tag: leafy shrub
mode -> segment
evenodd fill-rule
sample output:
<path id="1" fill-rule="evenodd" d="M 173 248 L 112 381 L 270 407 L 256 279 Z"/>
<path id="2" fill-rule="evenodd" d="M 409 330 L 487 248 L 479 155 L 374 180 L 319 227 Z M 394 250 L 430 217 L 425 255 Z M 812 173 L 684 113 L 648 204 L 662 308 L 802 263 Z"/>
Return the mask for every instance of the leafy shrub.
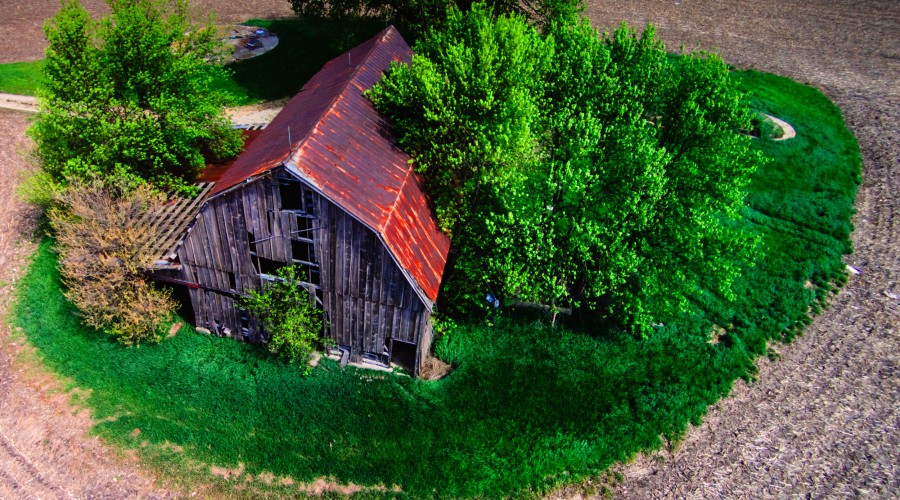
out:
<path id="1" fill-rule="evenodd" d="M 240 301 L 241 306 L 255 315 L 262 323 L 264 329 L 268 335 L 269 350 L 291 363 L 306 363 L 316 346 L 321 343 L 323 324 L 320 312 L 316 310 L 309 292 L 300 279 L 302 275 L 296 265 L 280 268 L 276 273 L 277 280 L 267 283 L 262 292 L 251 291 L 249 295 Z M 305 373 L 309 373 L 310 369 L 307 365 Z"/>
<path id="2" fill-rule="evenodd" d="M 90 183 L 75 181 L 54 196 L 55 204 L 47 213 L 56 235 L 62 279 L 67 288 L 66 297 L 81 311 L 83 322 L 92 327 L 105 330 L 126 346 L 145 341 L 158 342 L 162 324 L 175 309 L 169 294 L 153 287 L 142 272 L 155 258 L 146 252 L 146 244 L 162 235 L 159 227 L 139 223 L 147 213 L 162 209 L 163 198 L 143 185 L 129 192 L 120 187 L 110 186 L 96 180 Z"/>

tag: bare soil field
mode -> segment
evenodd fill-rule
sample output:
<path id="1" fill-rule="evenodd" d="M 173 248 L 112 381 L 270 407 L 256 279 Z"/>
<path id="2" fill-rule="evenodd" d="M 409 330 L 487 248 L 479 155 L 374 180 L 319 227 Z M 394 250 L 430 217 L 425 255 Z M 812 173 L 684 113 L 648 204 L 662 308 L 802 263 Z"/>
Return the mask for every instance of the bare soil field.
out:
<path id="1" fill-rule="evenodd" d="M 759 381 L 751 385 L 737 383 L 731 396 L 719 402 L 697 428 L 692 428 L 675 452 L 661 452 L 619 468 L 626 478 L 616 491 L 617 496 L 636 498 L 748 498 L 798 496 L 808 497 L 896 497 L 900 492 L 900 324 L 900 139 L 900 5 L 895 1 L 836 2 L 832 1 L 729 0 L 711 1 L 591 0 L 587 11 L 595 26 L 610 30 L 624 20 L 639 28 L 651 21 L 668 47 L 700 48 L 718 52 L 732 65 L 777 73 L 820 88 L 841 108 L 849 126 L 859 140 L 863 157 L 863 183 L 857 196 L 853 253 L 844 260 L 861 271 L 792 345 L 775 346 L 782 356 L 775 362 L 760 360 Z"/>
<path id="2" fill-rule="evenodd" d="M 42 28 L 45 19 L 52 17 L 59 8 L 60 4 L 59 0 L 34 0 L 27 2 L 12 0 L 0 0 L 0 38 L 3 42 L 0 48 L 0 63 L 38 60 L 43 58 L 46 45 Z M 240 23 L 252 19 L 270 19 L 294 16 L 287 0 L 238 1 L 232 0 L 193 0 L 191 4 L 199 17 L 214 11 L 216 22 L 222 24 Z M 109 11 L 103 0 L 81 0 L 81 4 L 94 16 L 102 15 Z"/>
<path id="3" fill-rule="evenodd" d="M 676 450 L 657 453 L 618 468 L 626 477 L 615 492 L 622 497 L 645 498 L 677 497 L 890 496 L 900 495 L 900 379 L 896 368 L 900 359 L 900 212 L 900 3 L 893 0 L 838 2 L 826 0 L 777 1 L 591 0 L 587 11 L 597 27 L 610 28 L 625 20 L 638 27 L 653 21 L 667 46 L 716 50 L 732 65 L 779 73 L 820 88 L 841 107 L 862 148 L 865 172 L 857 201 L 855 252 L 845 260 L 860 271 L 793 345 L 775 347 L 782 355 L 776 363 L 761 359 L 759 380 L 751 385 L 737 383 L 731 396 L 713 407 L 701 426 L 691 429 Z M 0 324 L 0 498 L 66 497 L 123 498 L 163 498 L 187 493 L 171 490 L 129 456 L 120 456 L 87 434 L 91 418 L 71 405 L 59 381 L 41 370 L 16 335 Z M 33 248 L 34 212 L 13 196 L 20 172 L 28 169 L 20 154 L 29 148 L 24 134 L 29 118 L 25 113 L 0 110 L 0 310 L 7 312 L 13 283 L 21 275 Z M 1 0 L 0 5 L 0 62 L 41 59 L 45 44 L 40 26 L 59 7 L 57 0 L 36 0 L 26 3 Z M 201 9 L 217 8 L 221 23 L 291 14 L 286 0 L 252 2 L 194 0 Z M 104 11 L 100 0 L 82 0 L 93 13 Z"/>
<path id="4" fill-rule="evenodd" d="M 87 412 L 72 405 L 59 380 L 43 370 L 30 349 L 2 322 L 0 326 L 0 498 L 94 498 L 165 497 L 170 493 L 156 488 L 157 478 L 141 470 L 135 457 L 117 455 L 97 438 L 86 435 L 93 423 Z M 0 317 L 5 317 L 13 297 L 14 283 L 24 272 L 35 246 L 32 237 L 37 215 L 34 209 L 19 200 L 15 191 L 22 177 L 30 168 L 23 157 L 30 145 L 25 133 L 32 115 L 22 111 L 0 110 L 0 201 Z"/>

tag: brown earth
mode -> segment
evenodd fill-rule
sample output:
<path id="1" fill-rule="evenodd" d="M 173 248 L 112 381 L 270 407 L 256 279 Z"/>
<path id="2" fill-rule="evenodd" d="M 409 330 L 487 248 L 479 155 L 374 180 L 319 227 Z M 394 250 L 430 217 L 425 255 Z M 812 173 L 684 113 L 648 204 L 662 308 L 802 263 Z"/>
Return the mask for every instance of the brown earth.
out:
<path id="1" fill-rule="evenodd" d="M 656 24 L 661 37 L 671 48 L 683 45 L 719 51 L 732 64 L 779 73 L 820 88 L 839 105 L 862 147 L 865 179 L 859 191 L 853 238 L 856 252 L 845 260 L 861 271 L 792 345 L 777 347 L 782 356 L 777 362 L 761 361 L 758 383 L 737 383 L 731 396 L 713 407 L 701 426 L 690 430 L 675 452 L 660 452 L 617 468 L 626 478 L 615 491 L 620 496 L 638 498 L 656 497 L 897 496 L 900 492 L 900 380 L 898 376 L 900 313 L 900 219 L 897 187 L 900 182 L 900 3 L 893 0 L 838 2 L 823 0 L 778 1 L 591 0 L 588 13 L 598 27 L 611 28 L 624 19 L 633 25 Z M 96 438 L 86 436 L 91 419 L 71 407 L 58 382 L 40 369 L 17 336 L 0 325 L 0 498 L 57 497 L 164 497 L 181 494 L 166 491 L 152 474 L 142 470 L 132 457 L 116 455 Z M 19 154 L 29 146 L 23 134 L 29 118 L 23 113 L 0 111 L 0 256 L 0 311 L 8 308 L 12 283 L 20 276 L 34 246 L 28 236 L 34 227 L 34 212 L 12 196 L 21 172 L 28 168 Z M 25 3 L 0 0 L 0 62 L 39 59 L 43 53 L 42 21 L 60 5 L 54 0 L 35 0 Z M 220 22 L 238 22 L 254 17 L 290 16 L 287 1 L 195 1 L 200 8 L 216 7 Z M 93 13 L 103 11 L 100 0 L 82 0 Z M 559 494 L 576 496 L 580 490 L 570 489 Z"/>
<path id="2" fill-rule="evenodd" d="M 0 63 L 37 60 L 43 58 L 46 45 L 42 28 L 45 19 L 53 16 L 60 6 L 60 0 L 32 0 L 25 2 L 14 0 L 0 0 L 0 42 Z M 251 19 L 273 19 L 293 16 L 289 2 L 285 0 L 192 0 L 191 5 L 198 16 L 205 16 L 214 9 L 216 22 L 220 24 L 241 23 Z M 104 0 L 80 0 L 81 4 L 95 17 L 109 12 Z"/>
<path id="3" fill-rule="evenodd" d="M 900 360 L 900 212 L 900 140 L 900 2 L 893 1 L 763 0 L 675 1 L 643 0 L 590 1 L 588 12 L 595 26 L 610 30 L 623 20 L 640 27 L 651 21 L 668 47 L 701 48 L 718 52 L 733 65 L 778 73 L 822 89 L 842 110 L 848 124 L 858 139 L 863 153 L 863 183 L 857 196 L 853 253 L 844 261 L 861 270 L 794 344 L 776 347 L 782 356 L 775 362 L 761 359 L 759 380 L 750 386 L 740 381 L 731 396 L 714 405 L 700 427 L 691 429 L 675 453 L 661 452 L 619 468 L 626 480 L 615 490 L 618 496 L 634 498 L 730 497 L 894 497 L 900 494 L 900 378 L 897 368 Z"/>
<path id="4" fill-rule="evenodd" d="M 43 369 L 30 348 L 25 345 L 20 335 L 10 331 L 5 321 L 0 326 L 0 498 L 121 498 L 150 496 L 164 498 L 172 495 L 157 487 L 155 477 L 140 468 L 136 459 L 118 455 L 95 437 L 87 436 L 92 421 L 88 413 L 73 406 L 60 381 Z M 30 145 L 24 134 L 32 114 L 20 111 L 0 110 L 0 212 L 0 314 L 5 318 L 13 295 L 14 283 L 24 272 L 35 246 L 31 236 L 35 226 L 36 211 L 18 199 L 15 190 L 22 177 L 30 168 L 23 158 Z"/>

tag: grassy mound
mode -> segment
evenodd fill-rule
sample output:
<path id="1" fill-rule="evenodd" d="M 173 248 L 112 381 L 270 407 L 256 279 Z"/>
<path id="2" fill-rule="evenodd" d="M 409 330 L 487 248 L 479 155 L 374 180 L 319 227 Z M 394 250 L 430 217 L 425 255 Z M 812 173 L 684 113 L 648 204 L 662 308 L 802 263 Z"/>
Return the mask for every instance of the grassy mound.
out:
<path id="1" fill-rule="evenodd" d="M 739 303 L 729 304 L 710 293 L 696 297 L 694 311 L 645 342 L 604 332 L 585 333 L 509 318 L 458 326 L 436 342 L 436 354 L 457 367 L 446 379 L 430 382 L 350 368 L 342 370 L 327 359 L 308 377 L 274 359 L 260 348 L 196 333 L 188 327 L 156 346 L 125 348 L 78 324 L 74 308 L 63 298 L 51 244 L 44 240 L 22 285 L 14 318 L 49 367 L 88 391 L 82 403 L 94 411 L 95 432 L 114 444 L 137 450 L 146 460 L 182 481 L 209 480 L 210 465 L 244 469 L 233 488 L 277 489 L 264 481 L 246 481 L 248 476 L 310 482 L 322 476 L 379 488 L 397 485 L 410 496 L 494 496 L 549 489 L 594 474 L 616 461 L 661 446 L 661 436 L 676 440 L 690 423 L 698 423 L 711 403 L 728 394 L 736 377 L 753 377 L 753 358 L 765 353 L 769 339 L 791 339 L 845 278 L 841 256 L 850 250 L 852 204 L 860 177 L 860 159 L 856 141 L 843 124 L 840 111 L 818 91 L 783 78 L 754 71 L 734 74 L 754 94 L 753 107 L 788 121 L 797 129 L 798 137 L 781 143 L 762 139 L 756 143 L 772 160 L 753 179 L 745 224 L 764 235 L 763 255 L 738 284 Z"/>

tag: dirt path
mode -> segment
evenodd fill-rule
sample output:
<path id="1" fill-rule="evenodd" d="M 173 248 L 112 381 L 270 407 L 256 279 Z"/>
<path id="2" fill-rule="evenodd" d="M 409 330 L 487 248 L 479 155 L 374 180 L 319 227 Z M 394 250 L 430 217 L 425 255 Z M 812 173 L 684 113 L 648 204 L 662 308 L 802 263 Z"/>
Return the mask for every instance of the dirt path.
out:
<path id="1" fill-rule="evenodd" d="M 2 322 L 0 326 L 0 498 L 91 498 L 167 497 L 169 493 L 156 487 L 156 477 L 142 471 L 135 458 L 117 456 L 97 438 L 87 436 L 92 422 L 87 412 L 73 407 L 56 378 L 43 371 L 19 338 Z M 6 317 L 12 299 L 13 285 L 25 271 L 28 259 L 35 249 L 31 234 L 35 226 L 35 210 L 18 200 L 15 191 L 21 177 L 29 168 L 22 156 L 30 145 L 24 134 L 32 114 L 18 111 L 0 110 L 0 257 L 0 317 Z"/>
<path id="2" fill-rule="evenodd" d="M 627 478 L 615 493 L 627 498 L 709 498 L 806 496 L 819 497 L 871 496 L 890 497 L 900 494 L 900 341 L 900 265 L 900 139 L 900 3 L 889 1 L 836 2 L 825 0 L 786 2 L 777 0 L 671 1 L 631 0 L 623 1 L 594 0 L 588 11 L 596 26 L 612 28 L 624 19 L 638 27 L 653 21 L 668 47 L 688 46 L 716 50 L 730 63 L 785 75 L 821 88 L 841 107 L 849 125 L 859 140 L 864 159 L 864 182 L 859 191 L 853 238 L 855 251 L 845 262 L 861 270 L 794 344 L 778 347 L 782 357 L 777 362 L 761 361 L 759 381 L 752 385 L 737 383 L 732 395 L 712 408 L 700 427 L 692 429 L 674 455 L 666 452 L 642 458 L 620 469 Z"/>

